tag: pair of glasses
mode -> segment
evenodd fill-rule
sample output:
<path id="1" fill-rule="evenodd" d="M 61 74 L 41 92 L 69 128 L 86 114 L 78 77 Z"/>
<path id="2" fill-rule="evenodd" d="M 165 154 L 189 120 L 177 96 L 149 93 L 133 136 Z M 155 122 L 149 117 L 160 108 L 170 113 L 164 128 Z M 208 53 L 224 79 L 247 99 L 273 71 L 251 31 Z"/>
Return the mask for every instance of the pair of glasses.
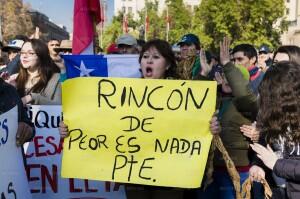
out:
<path id="1" fill-rule="evenodd" d="M 32 56 L 36 54 L 37 53 L 31 52 L 22 52 L 21 50 L 20 55 L 25 56 L 25 55 L 28 56 Z"/>

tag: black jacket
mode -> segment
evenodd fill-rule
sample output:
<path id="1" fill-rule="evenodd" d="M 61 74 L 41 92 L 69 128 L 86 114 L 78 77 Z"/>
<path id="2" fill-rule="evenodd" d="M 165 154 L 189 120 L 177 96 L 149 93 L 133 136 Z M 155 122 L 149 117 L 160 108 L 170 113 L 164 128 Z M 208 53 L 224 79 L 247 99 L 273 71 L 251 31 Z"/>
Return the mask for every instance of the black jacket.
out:
<path id="1" fill-rule="evenodd" d="M 300 199 L 300 155 L 299 158 L 291 159 L 278 159 L 274 166 L 273 171 L 277 176 L 281 177 L 286 179 L 286 183 L 287 193 L 289 199 Z"/>
<path id="2" fill-rule="evenodd" d="M 18 107 L 18 121 L 21 122 L 25 122 L 31 125 L 31 123 L 27 116 L 25 109 L 23 106 L 23 104 L 18 94 L 16 89 L 11 85 L 7 83 L 2 79 L 0 77 L 0 114 L 4 113 L 8 111 L 17 105 Z"/>
<path id="3" fill-rule="evenodd" d="M 8 72 L 10 76 L 11 75 L 18 73 L 20 68 L 20 55 L 18 54 L 12 61 L 8 63 L 6 67 L 0 70 L 0 74 L 2 72 Z"/>
<path id="4" fill-rule="evenodd" d="M 21 99 L 18 94 L 16 89 L 11 85 L 7 83 L 1 78 L 0 79 L 0 115 L 8 111 L 13 108 L 17 105 L 18 107 L 18 122 L 24 122 L 30 125 L 33 129 L 33 136 L 26 141 L 29 141 L 33 139 L 35 133 L 34 128 L 34 126 L 27 116 L 26 111 L 21 100 Z M 23 154 L 24 165 L 25 163 L 26 165 L 26 160 L 24 154 L 23 147 L 21 147 Z"/>

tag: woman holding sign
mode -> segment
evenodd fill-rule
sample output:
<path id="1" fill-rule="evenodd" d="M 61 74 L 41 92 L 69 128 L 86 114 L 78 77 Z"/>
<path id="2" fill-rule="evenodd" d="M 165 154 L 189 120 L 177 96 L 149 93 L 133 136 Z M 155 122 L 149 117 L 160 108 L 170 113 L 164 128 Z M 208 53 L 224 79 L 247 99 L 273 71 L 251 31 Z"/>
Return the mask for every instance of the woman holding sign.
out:
<path id="1" fill-rule="evenodd" d="M 175 72 L 176 68 L 176 63 L 175 56 L 168 42 L 167 42 L 163 40 L 155 39 L 156 40 L 151 40 L 149 41 L 144 45 L 140 54 L 139 61 L 141 68 L 143 78 L 148 79 L 156 79 L 175 78 L 177 77 Z"/>
<path id="2" fill-rule="evenodd" d="M 139 57 L 139 61 L 141 68 L 143 78 L 148 79 L 155 79 L 176 78 L 176 65 L 175 56 L 169 43 L 163 40 L 155 39 L 147 42 L 143 47 Z M 126 186 L 126 194 L 128 199 L 137 199 L 141 198 L 146 199 L 179 199 L 183 198 L 183 191 L 180 189 L 165 187 L 158 187 L 142 185 L 128 184 Z M 69 136 L 68 127 L 61 121 L 59 130 L 62 137 Z"/>
<path id="3" fill-rule="evenodd" d="M 59 76 L 60 78 L 59 70 L 54 64 L 50 56 L 48 48 L 46 44 L 40 40 L 36 39 L 32 39 L 25 42 L 21 50 L 20 55 L 21 65 L 20 69 L 19 74 L 16 80 L 16 87 L 20 96 L 22 97 L 23 104 L 47 105 L 51 104 L 56 105 L 61 104 L 61 86 L 59 82 Z"/>

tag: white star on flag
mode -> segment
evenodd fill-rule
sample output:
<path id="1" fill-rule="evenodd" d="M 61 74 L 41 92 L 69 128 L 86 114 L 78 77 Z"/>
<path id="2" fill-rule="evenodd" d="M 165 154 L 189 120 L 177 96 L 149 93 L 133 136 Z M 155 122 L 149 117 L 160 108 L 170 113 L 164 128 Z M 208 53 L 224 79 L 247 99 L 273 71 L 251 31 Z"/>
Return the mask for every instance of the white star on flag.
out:
<path id="1" fill-rule="evenodd" d="M 89 77 L 91 72 L 95 70 L 96 69 L 87 69 L 85 66 L 84 62 L 82 61 L 81 60 L 80 69 L 79 67 L 74 65 L 74 67 L 80 71 L 80 77 L 86 76 Z"/>

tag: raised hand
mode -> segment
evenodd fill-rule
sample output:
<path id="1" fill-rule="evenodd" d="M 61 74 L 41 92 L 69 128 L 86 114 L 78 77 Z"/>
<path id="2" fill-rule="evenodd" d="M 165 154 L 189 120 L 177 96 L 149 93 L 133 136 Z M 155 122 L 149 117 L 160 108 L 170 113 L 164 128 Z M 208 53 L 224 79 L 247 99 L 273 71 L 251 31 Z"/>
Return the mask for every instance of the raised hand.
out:
<path id="1" fill-rule="evenodd" d="M 222 91 L 225 93 L 231 93 L 232 91 L 232 90 L 227 81 L 223 73 L 223 76 L 221 73 L 217 72 L 215 74 L 215 80 L 217 81 L 218 85 L 222 85 Z"/>
<path id="2" fill-rule="evenodd" d="M 206 55 L 205 54 L 205 50 L 201 49 L 200 52 L 200 57 L 201 71 L 201 75 L 203 76 L 207 76 L 210 71 L 211 71 L 212 67 L 211 65 L 207 63 Z"/>
<path id="3" fill-rule="evenodd" d="M 215 72 L 215 80 L 216 80 L 218 85 L 222 85 L 224 82 L 224 80 L 222 76 L 219 72 Z"/>
<path id="4" fill-rule="evenodd" d="M 227 37 L 224 37 L 222 42 L 220 42 L 220 62 L 223 66 L 227 64 L 229 61 L 230 63 L 230 52 L 229 52 L 231 40 Z"/>

